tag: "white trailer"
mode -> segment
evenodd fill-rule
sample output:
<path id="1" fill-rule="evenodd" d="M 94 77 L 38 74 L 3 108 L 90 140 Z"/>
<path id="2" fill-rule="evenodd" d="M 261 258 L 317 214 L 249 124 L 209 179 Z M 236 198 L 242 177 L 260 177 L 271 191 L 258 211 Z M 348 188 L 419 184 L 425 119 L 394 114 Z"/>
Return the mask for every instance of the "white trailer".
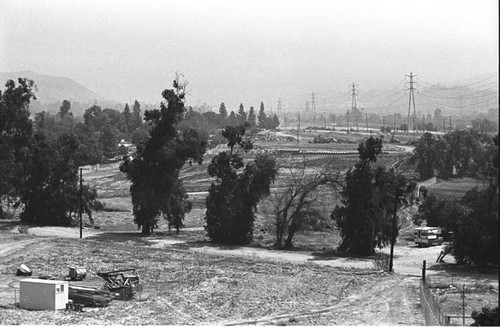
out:
<path id="1" fill-rule="evenodd" d="M 20 307 L 24 309 L 35 310 L 54 310 L 65 309 L 69 298 L 68 281 L 35 279 L 24 279 L 20 281 Z"/>
<path id="2" fill-rule="evenodd" d="M 443 243 L 442 229 L 439 227 L 418 227 L 414 229 L 414 238 L 416 245 L 421 246 L 426 246 L 439 245 Z"/>

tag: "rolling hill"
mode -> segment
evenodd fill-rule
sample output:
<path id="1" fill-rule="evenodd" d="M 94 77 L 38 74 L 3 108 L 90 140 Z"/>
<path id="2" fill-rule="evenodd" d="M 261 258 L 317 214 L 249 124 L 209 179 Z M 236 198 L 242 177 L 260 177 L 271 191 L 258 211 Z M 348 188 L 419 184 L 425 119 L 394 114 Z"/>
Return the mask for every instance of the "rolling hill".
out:
<path id="1" fill-rule="evenodd" d="M 16 82 L 19 77 L 28 78 L 34 80 L 37 86 L 36 96 L 38 101 L 42 104 L 56 103 L 66 99 L 72 102 L 86 103 L 101 99 L 99 95 L 71 79 L 66 77 L 57 77 L 49 75 L 40 74 L 29 71 L 21 71 L 19 72 L 0 72 L 0 81 L 2 81 L 2 86 L 8 79 L 12 79 Z"/>

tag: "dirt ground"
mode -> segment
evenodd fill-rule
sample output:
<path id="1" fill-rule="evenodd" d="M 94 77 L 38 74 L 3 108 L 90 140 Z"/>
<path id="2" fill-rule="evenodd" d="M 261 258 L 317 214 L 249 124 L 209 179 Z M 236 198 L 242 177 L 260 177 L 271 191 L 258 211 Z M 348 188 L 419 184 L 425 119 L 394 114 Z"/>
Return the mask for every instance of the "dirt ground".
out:
<path id="1" fill-rule="evenodd" d="M 439 247 L 420 248 L 410 245 L 398 245 L 395 249 L 394 265 L 396 274 L 392 275 L 375 271 L 373 259 L 342 257 L 306 251 L 282 251 L 244 247 L 217 246 L 173 234 L 165 234 L 142 237 L 135 231 L 107 232 L 84 230 L 85 239 L 79 240 L 78 228 L 39 227 L 30 229 L 30 234 L 16 234 L 11 231 L 2 231 L 0 288 L 0 323 L 29 322 L 18 315 L 23 311 L 12 307 L 19 278 L 14 276 L 15 266 L 24 261 L 37 272 L 50 275 L 59 275 L 71 265 L 84 266 L 89 270 L 91 278 L 86 282 L 98 286 L 103 285 L 95 274 L 98 270 L 133 265 L 138 268 L 149 286 L 136 302 L 142 310 L 157 310 L 161 307 L 184 314 L 148 320 L 152 324 L 161 324 L 165 321 L 176 324 L 249 324 L 390 325 L 424 325 L 418 294 L 418 285 L 423 260 L 427 260 L 427 274 L 434 280 L 454 278 L 454 284 L 467 282 L 498 283 L 496 275 L 454 271 L 451 264 L 454 258 L 446 258 L 446 264 L 434 264 Z M 113 324 L 117 314 L 132 303 L 116 301 L 108 308 L 92 311 L 93 317 L 100 317 L 103 322 L 90 319 L 91 314 L 59 314 L 48 317 L 47 313 L 32 312 L 27 316 L 34 318 L 41 316 L 45 323 L 78 323 Z M 206 292 L 220 298 L 221 306 L 228 305 L 225 301 L 231 300 L 232 314 L 224 314 L 207 305 L 211 300 L 199 294 Z M 264 294 L 261 286 L 252 307 L 242 300 L 244 291 L 253 292 L 253 288 L 268 282 Z M 175 278 L 164 275 L 166 271 L 176 271 L 184 276 L 182 284 L 188 288 L 172 289 Z M 182 257 L 182 267 L 164 269 L 165 257 Z M 135 315 L 131 312 L 128 319 L 121 318 L 120 324 L 138 324 L 137 316 L 143 315 L 142 311 L 134 311 Z M 303 280 L 299 283 L 294 279 L 299 271 L 303 274 L 316 273 L 314 282 Z M 230 289 L 220 290 L 227 283 L 239 286 L 239 294 L 236 298 Z M 248 267 L 260 266 L 257 275 L 239 274 Z M 324 283 L 330 284 L 333 275 L 337 285 L 326 292 Z M 194 317 L 188 309 L 188 303 L 200 311 Z M 295 298 L 291 300 L 286 297 L 293 293 L 295 297 L 300 291 L 302 300 Z M 149 256 L 141 260 L 135 259 L 146 250 Z M 296 273 L 280 275 L 283 270 L 293 269 Z M 217 275 L 205 276 L 210 269 L 216 269 Z M 197 271 L 196 275 L 189 276 L 185 269 Z M 287 296 L 275 298 L 275 293 L 285 292 Z M 179 297 L 183 298 L 181 302 L 172 301 Z M 498 287 L 492 291 L 498 296 Z M 284 301 L 277 306 L 276 301 Z M 55 253 L 61 256 L 57 259 Z M 153 285 L 159 285 L 156 290 Z"/>
<path id="2" fill-rule="evenodd" d="M 360 269 L 329 266 L 274 257 L 262 257 L 248 253 L 229 256 L 221 252 L 213 252 L 207 249 L 194 250 L 172 240 L 161 247 L 147 239 L 123 233 L 94 235 L 84 239 L 43 237 L 23 234 L 14 234 L 2 231 L 1 245 L 0 304 L 0 324 L 96 324 L 101 325 L 118 324 L 267 324 L 332 325 L 336 324 L 389 325 L 401 324 L 420 325 L 424 321 L 419 308 L 416 278 L 397 274 L 392 275 L 367 268 Z M 82 313 L 68 312 L 29 311 L 17 309 L 14 305 L 20 278 L 15 276 L 15 268 L 22 261 L 34 271 L 34 276 L 47 275 L 62 278 L 70 265 L 85 266 L 89 274 L 87 281 L 75 283 L 99 287 L 102 283 L 95 272 L 127 267 L 137 268 L 145 288 L 133 301 L 114 301 L 108 308 L 100 308 Z"/>
<path id="3" fill-rule="evenodd" d="M 255 258 L 278 261 L 298 263 L 313 263 L 319 265 L 342 268 L 373 269 L 373 261 L 372 257 L 348 257 L 332 253 L 316 251 L 280 250 L 273 250 L 265 248 L 222 245 L 213 245 L 197 235 L 203 234 L 203 227 L 185 228 L 179 235 L 174 233 L 160 232 L 143 238 L 137 230 L 120 231 L 120 232 L 103 231 L 87 228 L 83 230 L 83 238 L 98 239 L 121 240 L 132 237 L 138 237 L 147 242 L 148 247 L 160 249 L 173 246 L 195 252 L 214 255 Z M 419 247 L 411 243 L 402 245 L 396 243 L 394 251 L 394 271 L 405 276 L 418 277 L 422 276 L 423 261 L 426 260 L 426 275 L 440 277 L 454 276 L 453 272 L 447 273 L 456 263 L 452 255 L 445 256 L 444 263 L 435 263 L 441 249 L 441 246 Z M 64 238 L 79 238 L 79 229 L 74 227 L 30 227 L 28 233 L 34 236 Z M 498 282 L 494 275 L 483 275 L 478 276 L 481 281 L 493 284 Z M 472 277 L 467 281 L 466 273 L 456 270 L 455 275 L 463 281 L 471 283 L 479 279 Z M 378 252 L 389 255 L 391 249 L 387 247 Z M 189 232 L 194 232 L 190 238 Z"/>

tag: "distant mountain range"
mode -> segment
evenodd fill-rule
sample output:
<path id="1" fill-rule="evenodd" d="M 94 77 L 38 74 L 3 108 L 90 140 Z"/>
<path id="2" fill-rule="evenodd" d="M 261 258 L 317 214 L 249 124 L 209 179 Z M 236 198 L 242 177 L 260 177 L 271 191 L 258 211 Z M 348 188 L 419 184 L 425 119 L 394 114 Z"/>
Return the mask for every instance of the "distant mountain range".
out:
<path id="1" fill-rule="evenodd" d="M 92 102 L 97 100 L 101 100 L 102 98 L 94 92 L 71 79 L 66 77 L 58 77 L 47 75 L 39 74 L 29 71 L 22 71 L 18 72 L 0 72 L 0 81 L 2 82 L 2 86 L 9 78 L 17 82 L 17 78 L 28 78 L 34 80 L 38 90 L 35 92 L 37 100 L 42 104 L 46 104 L 60 102 L 63 100 L 76 101 L 82 103 Z"/>
<path id="2" fill-rule="evenodd" d="M 498 76 L 490 74 L 486 76 L 478 76 L 446 85 L 422 83 L 416 84 L 417 90 L 415 94 L 417 111 L 418 115 L 425 113 L 433 113 L 436 108 L 441 108 L 445 114 L 461 114 L 469 112 L 482 112 L 492 109 L 498 108 Z M 30 71 L 22 71 L 18 72 L 0 72 L 0 80 L 2 87 L 9 78 L 16 81 L 20 77 L 25 77 L 34 80 L 37 86 L 36 96 L 37 100 L 32 102 L 32 108 L 35 113 L 43 110 L 56 113 L 62 100 L 69 100 L 72 105 L 72 112 L 77 116 L 82 116 L 86 109 L 95 104 L 105 108 L 109 108 L 122 111 L 124 106 L 123 102 L 105 98 L 101 96 L 70 78 L 40 74 Z M 405 114 L 407 112 L 409 103 L 408 92 L 404 92 L 408 87 L 407 83 L 401 83 L 392 89 L 364 90 L 357 99 L 357 107 L 366 109 L 364 113 L 382 113 L 386 114 L 398 112 Z M 344 112 L 351 107 L 351 100 L 346 92 L 335 91 L 322 101 L 318 101 L 318 112 L 325 111 Z M 288 108 L 293 111 L 304 109 L 296 108 Z M 143 109 L 149 105 L 142 103 Z"/>
<path id="3" fill-rule="evenodd" d="M 63 100 L 67 100 L 71 102 L 71 111 L 76 117 L 83 116 L 85 110 L 95 104 L 104 108 L 108 108 L 122 111 L 124 106 L 123 104 L 110 99 L 106 99 L 70 78 L 40 74 L 30 71 L 21 71 L 17 72 L 0 72 L 1 89 L 9 78 L 17 82 L 17 78 L 28 78 L 33 80 L 38 88 L 34 91 L 37 99 L 31 102 L 31 111 L 35 113 L 43 111 L 47 111 L 53 114 L 58 113 L 60 105 Z"/>

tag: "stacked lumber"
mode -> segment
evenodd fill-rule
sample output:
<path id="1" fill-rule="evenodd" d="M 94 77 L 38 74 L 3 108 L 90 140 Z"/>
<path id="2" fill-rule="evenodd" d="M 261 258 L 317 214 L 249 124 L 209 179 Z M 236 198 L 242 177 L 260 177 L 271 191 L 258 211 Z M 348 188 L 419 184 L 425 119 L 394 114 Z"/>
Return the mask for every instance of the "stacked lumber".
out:
<path id="1" fill-rule="evenodd" d="M 109 304 L 116 295 L 106 290 L 101 290 L 96 288 L 76 286 L 69 286 L 69 298 L 75 303 L 82 304 L 86 306 L 99 307 L 108 306 Z"/>

